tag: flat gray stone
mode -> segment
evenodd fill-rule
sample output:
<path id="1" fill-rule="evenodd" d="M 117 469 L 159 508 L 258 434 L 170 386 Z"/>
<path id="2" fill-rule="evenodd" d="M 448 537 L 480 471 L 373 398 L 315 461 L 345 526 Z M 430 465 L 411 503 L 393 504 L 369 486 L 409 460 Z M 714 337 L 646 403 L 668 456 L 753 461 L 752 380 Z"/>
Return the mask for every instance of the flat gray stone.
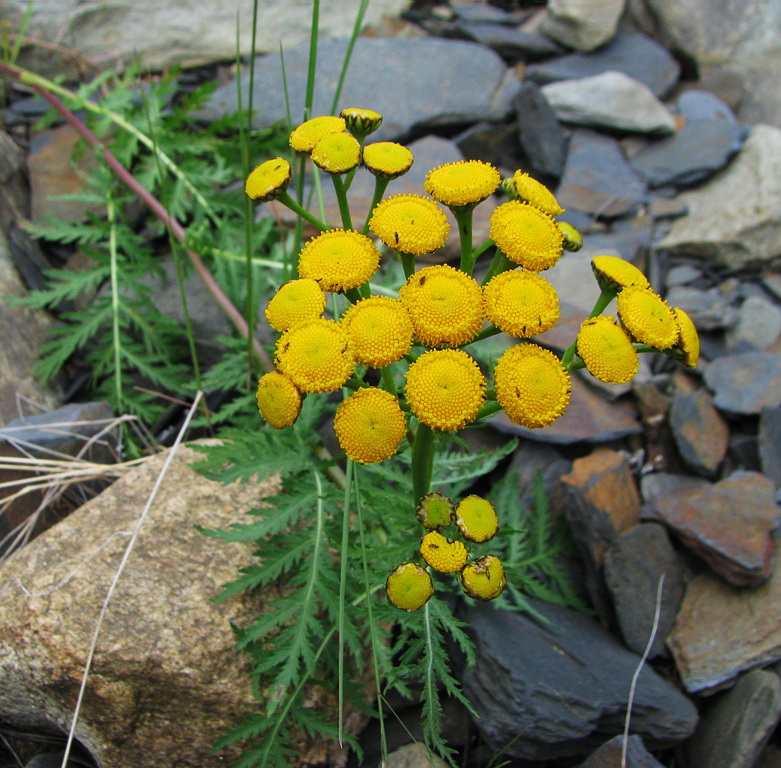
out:
<path id="1" fill-rule="evenodd" d="M 549 0 L 547 7 L 548 15 L 543 19 L 542 31 L 566 47 L 582 51 L 591 51 L 609 41 L 615 34 L 619 20 L 624 8 L 624 0 Z"/>
<path id="2" fill-rule="evenodd" d="M 557 178 L 561 176 L 566 162 L 569 137 L 567 131 L 559 122 L 554 111 L 537 86 L 532 83 L 525 82 L 513 102 L 518 121 L 518 134 L 521 146 L 528 157 L 531 167 L 540 173 Z"/>
<path id="3" fill-rule="evenodd" d="M 762 408 L 759 423 L 758 446 L 762 472 L 774 482 L 776 488 L 781 488 L 781 406 Z"/>
<path id="4" fill-rule="evenodd" d="M 561 121 L 578 125 L 602 128 L 630 133 L 668 135 L 674 133 L 675 123 L 673 116 L 646 85 L 620 72 L 608 71 L 601 74 L 574 80 L 555 82 L 542 87 L 542 92 Z"/>
<path id="5" fill-rule="evenodd" d="M 728 328 L 726 336 L 727 349 L 736 352 L 756 350 L 765 350 L 774 345 L 781 334 L 781 308 L 775 303 L 760 295 L 752 295 L 745 300 L 738 310 L 738 320 L 736 324 Z"/>
<path id="6" fill-rule="evenodd" d="M 615 736 L 588 757 L 588 759 L 577 768 L 614 768 L 620 765 L 624 751 L 624 736 Z M 626 743 L 626 761 L 625 768 L 664 768 L 663 764 L 657 761 L 646 748 L 640 736 L 634 734 L 629 736 Z"/>
<path id="7" fill-rule="evenodd" d="M 521 84 L 497 54 L 477 43 L 433 38 L 407 39 L 387 39 L 360 37 L 356 43 L 335 114 L 347 106 L 369 107 L 384 115 L 383 125 L 372 136 L 373 141 L 398 139 L 414 128 L 442 126 L 490 120 L 501 120 L 511 112 L 511 101 Z M 259 129 L 287 119 L 280 55 L 276 53 L 256 60 L 254 103 L 258 109 L 252 124 Z M 323 41 L 318 48 L 317 71 L 312 116 L 331 114 L 331 107 L 346 50 L 345 41 Z M 299 121 L 304 109 L 309 50 L 306 45 L 284 51 L 284 61 L 291 113 L 295 122 Z M 203 119 L 213 119 L 235 110 L 237 105 L 236 81 L 218 88 L 200 114 Z M 245 106 L 247 101 L 248 77 L 242 77 Z"/>
<path id="8" fill-rule="evenodd" d="M 725 295 L 722 285 L 705 290 L 691 286 L 676 286 L 671 288 L 665 297 L 670 306 L 676 306 L 684 309 L 690 317 L 699 331 L 717 330 L 730 327 L 736 323 L 739 315 L 737 308 L 731 305 L 732 295 Z"/>
<path id="9" fill-rule="evenodd" d="M 714 402 L 717 408 L 725 412 L 748 415 L 760 413 L 764 407 L 781 405 L 781 354 L 766 352 L 747 352 L 720 357 L 710 363 L 705 372 L 706 383 L 714 393 Z"/>
<path id="10" fill-rule="evenodd" d="M 493 23 L 471 22 L 458 24 L 458 29 L 469 39 L 491 49 L 510 62 L 514 61 L 541 58 L 553 56 L 560 52 L 561 48 L 548 38 L 541 34 L 530 32 L 517 28 Z"/>

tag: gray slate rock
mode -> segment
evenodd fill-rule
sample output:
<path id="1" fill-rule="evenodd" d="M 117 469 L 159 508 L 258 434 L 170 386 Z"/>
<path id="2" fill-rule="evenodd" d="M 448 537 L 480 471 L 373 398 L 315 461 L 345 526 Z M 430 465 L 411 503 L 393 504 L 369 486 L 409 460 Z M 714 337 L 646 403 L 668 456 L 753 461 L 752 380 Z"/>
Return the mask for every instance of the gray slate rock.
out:
<path id="1" fill-rule="evenodd" d="M 759 422 L 758 446 L 762 472 L 774 482 L 776 488 L 781 488 L 781 406 L 763 408 Z"/>
<path id="2" fill-rule="evenodd" d="M 537 59 L 553 56 L 561 52 L 561 48 L 548 38 L 543 35 L 517 28 L 491 23 L 470 22 L 458 24 L 457 29 L 469 39 L 491 49 L 507 60 L 512 61 Z"/>
<path id="3" fill-rule="evenodd" d="M 729 427 L 713 405 L 712 399 L 706 390 L 702 389 L 690 394 L 680 393 L 675 395 L 670 412 L 669 421 L 674 440 L 684 462 L 696 474 L 712 478 L 716 473 L 727 452 L 729 436 Z"/>
<path id="4" fill-rule="evenodd" d="M 524 83 L 514 100 L 513 104 L 518 120 L 518 133 L 521 146 L 528 158 L 532 169 L 540 173 L 557 178 L 561 176 L 566 162 L 569 137 L 567 132 L 559 122 L 554 111 L 537 86 L 531 83 Z"/>
<path id="5" fill-rule="evenodd" d="M 690 741 L 685 745 L 690 768 L 752 768 L 755 764 L 781 717 L 781 678 L 771 670 L 755 669 L 742 676 L 731 690 L 721 696 L 715 705 L 705 713 Z"/>
<path id="6" fill-rule="evenodd" d="M 579 768 L 615 768 L 621 764 L 624 742 L 623 736 L 617 736 L 607 742 L 590 756 Z M 646 749 L 641 736 L 631 734 L 627 740 L 626 757 L 626 768 L 665 768 Z"/>
<path id="7" fill-rule="evenodd" d="M 357 40 L 336 111 L 349 106 L 368 107 L 384 115 L 383 125 L 372 136 L 373 141 L 399 139 L 415 128 L 441 126 L 502 119 L 511 112 L 511 101 L 521 84 L 497 54 L 476 43 L 432 38 L 408 39 L 383 39 L 362 37 Z M 279 53 L 256 59 L 254 103 L 258 108 L 253 124 L 259 128 L 286 120 L 285 94 Z M 329 114 L 346 50 L 345 41 L 323 41 L 318 48 L 317 73 L 312 116 Z M 309 51 L 306 45 L 285 51 L 284 58 L 291 113 L 296 121 L 303 113 Z M 217 89 L 200 115 L 204 119 L 213 119 L 235 110 L 237 103 L 235 80 Z M 248 77 L 243 77 L 244 105 L 247 101 Z"/>
<path id="8" fill-rule="evenodd" d="M 463 677 L 464 690 L 479 714 L 475 724 L 491 748 L 505 748 L 504 757 L 528 760 L 549 760 L 582 755 L 595 749 L 622 728 L 631 679 L 640 661 L 592 618 L 575 611 L 529 599 L 532 609 L 546 621 L 539 625 L 525 614 L 499 611 L 487 606 L 471 606 L 465 614 L 476 641 L 477 662 Z M 632 717 L 633 729 L 653 748 L 683 741 L 693 730 L 697 720 L 696 710 L 688 699 L 646 665 L 639 675 Z"/>
<path id="9" fill-rule="evenodd" d="M 526 69 L 526 78 L 541 85 L 563 80 L 571 80 L 601 74 L 608 71 L 618 71 L 644 84 L 659 98 L 665 98 L 680 77 L 680 65 L 667 49 L 652 39 L 642 34 L 618 35 L 610 42 L 597 50 L 587 54 L 573 53 L 546 61 L 529 65 Z"/>
<path id="10" fill-rule="evenodd" d="M 739 352 L 755 350 L 764 350 L 774 345 L 781 334 L 781 310 L 778 305 L 759 295 L 752 295 L 745 300 L 738 310 L 738 322 L 733 326 L 728 328 L 726 339 L 727 349 L 734 352 Z"/>
<path id="11" fill-rule="evenodd" d="M 657 593 L 661 577 L 663 576 L 660 616 L 649 658 L 654 658 L 665 653 L 666 639 L 672 627 L 685 590 L 685 569 L 671 544 L 665 527 L 652 523 L 643 523 L 619 534 L 611 543 L 605 554 L 604 563 L 605 580 L 611 595 L 622 636 L 628 648 L 641 655 L 652 635 Z"/>
<path id="12" fill-rule="evenodd" d="M 705 379 L 708 386 L 715 394 L 714 402 L 717 408 L 728 413 L 748 415 L 759 414 L 765 406 L 778 406 L 781 402 L 781 354 L 766 352 L 748 352 L 720 357 L 713 361 L 705 371 Z"/>
<path id="13" fill-rule="evenodd" d="M 730 268 L 739 269 L 749 264 L 769 261 L 781 254 L 781 129 L 759 123 L 753 127 L 741 150 L 728 167 L 699 187 L 680 194 L 689 209 L 689 214 L 673 221 L 667 234 L 659 243 L 659 247 L 674 255 L 689 256 L 722 264 Z"/>
<path id="14" fill-rule="evenodd" d="M 612 39 L 616 31 L 618 23 L 624 8 L 625 0 L 549 0 L 547 4 L 548 15 L 543 19 L 542 31 L 563 45 L 581 51 L 592 51 Z"/>
<path id="15" fill-rule="evenodd" d="M 637 209 L 647 196 L 645 185 L 628 163 L 617 141 L 609 137 L 591 131 L 577 130 L 572 136 L 563 175 L 556 194 L 562 207 L 573 208 L 598 216 L 609 218 L 623 216 Z"/>
<path id="16" fill-rule="evenodd" d="M 676 104 L 678 113 L 687 121 L 698 120 L 721 120 L 738 126 L 738 121 L 730 107 L 714 94 L 708 91 L 696 89 L 691 89 L 683 92 L 678 98 Z"/>
<path id="17" fill-rule="evenodd" d="M 676 129 L 673 116 L 646 85 L 620 72 L 608 71 L 601 74 L 578 79 L 551 83 L 542 87 L 542 92 L 561 121 L 578 125 L 602 128 L 624 132 L 657 135 L 672 135 Z"/>
<path id="18" fill-rule="evenodd" d="M 727 328 L 735 324 L 738 319 L 738 310 L 731 304 L 732 296 L 724 292 L 721 286 L 711 288 L 706 290 L 689 286 L 674 286 L 668 292 L 666 299 L 670 306 L 676 306 L 685 310 L 692 320 L 699 331 L 706 331 Z"/>

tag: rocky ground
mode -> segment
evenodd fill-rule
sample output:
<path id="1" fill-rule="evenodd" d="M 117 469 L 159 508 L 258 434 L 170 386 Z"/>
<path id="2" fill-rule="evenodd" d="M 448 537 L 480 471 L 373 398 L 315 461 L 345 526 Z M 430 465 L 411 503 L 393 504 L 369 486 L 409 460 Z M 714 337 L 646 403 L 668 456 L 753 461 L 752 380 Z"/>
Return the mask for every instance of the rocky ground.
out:
<path id="1" fill-rule="evenodd" d="M 419 191 L 428 168 L 462 158 L 487 159 L 506 173 L 523 167 L 552 187 L 586 244 L 547 272 L 562 300 L 562 322 L 539 341 L 562 351 L 597 298 L 589 260 L 601 252 L 619 255 L 645 269 L 655 289 L 691 315 L 702 336 L 702 359 L 694 372 L 649 356 L 632 385 L 606 386 L 585 375 L 576 377 L 571 407 L 555 425 L 531 432 L 498 417 L 469 439 L 491 444 L 507 432 L 521 438 L 515 458 L 525 497 L 537 468 L 543 472 L 554 514 L 566 517 L 578 546 L 583 591 L 595 608 L 595 618 L 540 604 L 534 606 L 549 624 L 480 607 L 465 612 L 476 637 L 478 662 L 462 681 L 480 716 L 471 722 L 455 707 L 447 709 L 447 732 L 468 765 L 485 766 L 498 751 L 514 766 L 616 766 L 631 680 L 650 637 L 658 599 L 658 625 L 635 691 L 627 766 L 681 768 L 777 768 L 781 763 L 778 728 L 781 717 L 781 572 L 775 558 L 781 463 L 781 107 L 767 91 L 779 50 L 766 47 L 770 29 L 781 33 L 779 14 L 769 2 L 748 1 L 712 16 L 706 0 L 683 3 L 554 0 L 544 3 L 414 3 L 402 17 L 379 23 L 356 46 L 341 102 L 374 108 L 386 115 L 379 138 L 407 141 L 417 158 L 411 173 L 392 183 L 389 192 Z M 119 483 L 24 549 L 0 569 L 0 720 L 37 726 L 65 722 L 71 701 L 52 687 L 51 679 L 71 679 L 92 623 L 80 612 L 78 631 L 58 632 L 54 617 L 67 606 L 96 604 L 107 565 L 93 559 L 99 541 L 117 540 L 115 560 L 129 522 L 99 511 L 144 504 L 132 489 L 150 484 L 146 469 L 131 469 Z M 220 645 L 169 644 L 158 654 L 121 622 L 163 627 L 187 621 L 225 627 L 236 614 L 214 613 L 207 596 L 246 553 L 236 550 L 187 592 L 192 614 L 162 617 L 163 603 L 150 605 L 138 583 L 153 563 L 176 556 L 153 545 L 170 538 L 169 528 L 155 529 L 126 595 L 128 611 L 109 636 L 121 652 L 104 656 L 81 738 L 105 766 L 165 764 L 164 755 L 189 755 L 169 764 L 201 766 L 192 733 L 140 721 L 139 682 L 164 693 L 172 672 L 224 656 Z M 9 135 L 0 133 L 2 293 L 22 293 L 18 220 L 56 210 L 46 193 L 78 182 L 66 161 L 74 137 L 60 126 L 24 142 L 40 103 L 17 97 L 3 114 Z M 0 402 L 6 452 L 22 433 L 33 444 L 47 441 L 45 422 L 110 419 L 98 403 L 87 417 L 81 405 L 48 412 L 63 402 L 61 390 L 41 390 L 28 374 L 35 348 L 50 319 L 0 304 L 4 343 L 0 356 Z M 278 53 L 259 59 L 255 87 L 259 126 L 284 117 Z M 195 699 L 192 712 L 221 710 L 212 720 L 229 719 L 243 696 L 223 701 L 233 670 L 221 669 L 181 693 Z M 325 112 L 344 53 L 344 42 L 328 39 L 321 44 L 315 114 Z M 284 55 L 294 114 L 303 100 L 306 46 L 291 46 Z M 235 109 L 236 85 L 225 81 L 199 117 L 207 122 Z M 44 404 L 35 426 L 15 419 L 20 396 Z M 415 765 L 404 728 L 391 735 L 400 765 Z M 216 493 L 208 484 L 192 488 L 187 504 L 194 509 Z M 476 238 L 483 234 L 496 199 L 478 207 Z M 350 202 L 358 209 L 369 204 L 370 190 L 355 182 Z M 90 578 L 69 578 L 74 566 L 90 555 Z M 368 756 L 377 747 L 371 729 L 364 736 Z M 57 449 L 74 455 L 84 444 L 66 447 L 58 437 Z M 415 706 L 403 718 L 414 735 Z M 163 509 L 154 525 L 171 525 Z M 29 173 L 33 209 L 25 201 Z M 172 574 L 167 588 L 183 588 Z M 58 640 L 28 643 L 31 636 Z"/>

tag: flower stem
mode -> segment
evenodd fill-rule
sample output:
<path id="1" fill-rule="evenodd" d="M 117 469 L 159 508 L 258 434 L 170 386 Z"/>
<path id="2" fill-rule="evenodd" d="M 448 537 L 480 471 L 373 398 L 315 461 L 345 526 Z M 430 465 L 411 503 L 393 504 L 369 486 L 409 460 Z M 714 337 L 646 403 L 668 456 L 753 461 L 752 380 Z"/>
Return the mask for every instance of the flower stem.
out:
<path id="1" fill-rule="evenodd" d="M 616 295 L 616 291 L 612 289 L 607 289 L 602 291 L 589 315 L 589 319 L 598 316 L 607 306 Z M 567 367 L 575 354 L 577 346 L 577 338 L 567 349 L 564 354 L 561 361 L 563 366 Z M 577 370 L 574 368 L 568 368 L 568 370 Z"/>
<path id="2" fill-rule="evenodd" d="M 296 201 L 285 191 L 280 196 L 276 198 L 279 202 L 283 204 L 299 216 L 309 222 L 322 231 L 327 231 L 329 227 L 311 214 Z"/>
<path id="3" fill-rule="evenodd" d="M 336 174 L 331 174 L 332 180 L 338 203 L 343 227 L 347 230 L 352 230 L 352 221 L 346 194 L 346 188 L 341 177 Z"/>
<path id="4" fill-rule="evenodd" d="M 473 270 L 476 257 L 472 250 L 473 226 L 473 216 L 474 206 L 466 206 L 462 207 L 449 207 L 456 220 L 459 234 L 461 251 L 460 264 L 460 270 L 471 276 Z"/>
<path id="5" fill-rule="evenodd" d="M 486 274 L 483 279 L 482 284 L 484 286 L 496 275 L 513 267 L 513 263 L 499 250 L 497 249 L 492 261 Z"/>
<path id="6" fill-rule="evenodd" d="M 414 254 L 410 254 L 399 251 L 397 251 L 402 264 L 405 276 L 407 279 L 413 275 L 415 271 L 415 258 Z"/>
<path id="7" fill-rule="evenodd" d="M 412 471 L 414 504 L 417 505 L 421 498 L 430 491 L 433 468 L 434 448 L 434 433 L 432 429 L 423 423 L 419 423 L 416 430 L 412 450 Z"/>
<path id="8" fill-rule="evenodd" d="M 386 177 L 376 176 L 375 179 L 375 184 L 374 193 L 362 230 L 362 234 L 367 235 L 369 230 L 369 223 L 374 210 L 382 198 L 391 178 Z"/>

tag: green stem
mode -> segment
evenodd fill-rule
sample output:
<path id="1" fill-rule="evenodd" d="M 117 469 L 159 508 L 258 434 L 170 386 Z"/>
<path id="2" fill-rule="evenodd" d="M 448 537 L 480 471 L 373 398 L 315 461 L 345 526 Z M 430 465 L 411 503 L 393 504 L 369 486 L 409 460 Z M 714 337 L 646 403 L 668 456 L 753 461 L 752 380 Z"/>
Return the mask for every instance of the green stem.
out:
<path id="1" fill-rule="evenodd" d="M 346 601 L 346 587 L 348 574 L 349 554 L 349 525 L 353 471 L 353 462 L 347 459 L 342 528 L 342 535 L 340 561 L 340 576 L 337 644 L 338 642 L 338 738 L 340 745 L 343 740 L 344 688 L 345 658 L 345 629 Z"/>
<path id="2" fill-rule="evenodd" d="M 311 214 L 304 208 L 285 191 L 276 199 L 302 218 L 309 222 L 322 231 L 327 231 L 329 227 Z"/>
<path id="3" fill-rule="evenodd" d="M 501 329 L 496 326 L 492 324 L 484 329 L 473 339 L 462 346 L 467 346 L 476 342 L 482 341 L 483 339 L 491 337 L 502 333 Z"/>
<path id="4" fill-rule="evenodd" d="M 107 199 L 107 217 L 109 224 L 109 245 L 110 263 L 113 343 L 114 349 L 114 373 L 116 402 L 115 407 L 118 413 L 122 413 L 123 405 L 123 389 L 121 359 L 120 316 L 120 298 L 118 280 L 118 266 L 117 239 L 114 202 L 109 193 Z"/>
<path id="5" fill-rule="evenodd" d="M 382 198 L 389 183 L 390 179 L 387 177 L 375 176 L 375 185 L 373 198 L 363 226 L 361 231 L 365 235 L 367 235 L 369 230 L 369 223 L 374 210 Z"/>
<path id="6" fill-rule="evenodd" d="M 381 374 L 382 382 L 386 390 L 396 397 L 398 394 L 394 378 L 391 370 L 392 364 L 384 366 L 381 370 Z"/>
<path id="7" fill-rule="evenodd" d="M 492 261 L 486 274 L 483 279 L 482 284 L 484 286 L 494 277 L 502 272 L 506 271 L 514 266 L 512 262 L 498 249 L 497 249 Z"/>
<path id="8" fill-rule="evenodd" d="M 352 221 L 346 194 L 346 189 L 341 177 L 336 174 L 332 174 L 331 176 L 338 203 L 343 227 L 347 230 L 352 230 Z"/>
<path id="9" fill-rule="evenodd" d="M 473 257 L 475 261 L 481 255 L 489 248 L 495 244 L 492 239 L 488 237 L 474 252 Z"/>
<path id="10" fill-rule="evenodd" d="M 491 416 L 496 413 L 500 411 L 502 408 L 500 404 L 496 402 L 492 403 L 488 403 L 481 407 L 478 412 L 475 421 Z"/>
<path id="11" fill-rule="evenodd" d="M 598 297 L 592 310 L 589 315 L 589 319 L 599 316 L 616 295 L 616 291 L 611 289 L 604 289 Z M 577 338 L 566 350 L 562 358 L 562 365 L 567 367 L 575 354 L 577 346 Z"/>
<path id="12" fill-rule="evenodd" d="M 407 279 L 413 275 L 415 271 L 415 258 L 414 254 L 410 254 L 399 251 L 397 251 L 401 261 L 405 276 Z"/>
<path id="13" fill-rule="evenodd" d="M 461 254 L 460 259 L 460 270 L 471 276 L 473 270 L 476 257 L 472 250 L 473 226 L 473 216 L 474 206 L 466 206 L 464 207 L 449 207 L 457 222 L 460 241 Z"/>
<path id="14" fill-rule="evenodd" d="M 433 468 L 434 446 L 434 433 L 432 429 L 423 423 L 419 423 L 416 430 L 412 450 L 412 472 L 414 505 L 418 504 L 421 498 L 430 491 Z"/>

